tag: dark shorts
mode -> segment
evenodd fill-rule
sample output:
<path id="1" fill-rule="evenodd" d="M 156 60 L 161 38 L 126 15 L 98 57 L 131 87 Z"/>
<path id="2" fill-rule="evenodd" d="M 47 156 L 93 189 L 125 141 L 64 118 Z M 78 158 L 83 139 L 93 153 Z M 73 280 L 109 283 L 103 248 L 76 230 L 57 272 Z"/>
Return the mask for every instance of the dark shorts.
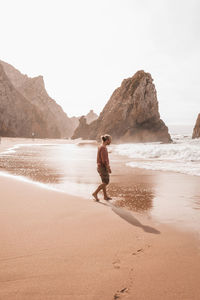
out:
<path id="1" fill-rule="evenodd" d="M 105 166 L 98 166 L 97 170 L 101 178 L 102 182 L 102 183 L 109 184 L 109 174 Z"/>

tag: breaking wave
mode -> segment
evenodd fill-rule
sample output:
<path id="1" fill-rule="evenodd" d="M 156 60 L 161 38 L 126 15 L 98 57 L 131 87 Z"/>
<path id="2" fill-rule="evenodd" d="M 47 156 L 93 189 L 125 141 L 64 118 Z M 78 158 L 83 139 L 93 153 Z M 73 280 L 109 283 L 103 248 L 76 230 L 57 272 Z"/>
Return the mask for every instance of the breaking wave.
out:
<path id="1" fill-rule="evenodd" d="M 142 168 L 146 169 L 164 171 L 171 171 L 200 176 L 200 139 L 192 139 L 188 136 L 176 135 L 172 137 L 174 142 L 170 144 L 153 143 L 127 144 L 123 144 L 115 146 L 115 152 L 121 155 L 124 155 L 134 160 L 126 164 L 132 167 Z"/>

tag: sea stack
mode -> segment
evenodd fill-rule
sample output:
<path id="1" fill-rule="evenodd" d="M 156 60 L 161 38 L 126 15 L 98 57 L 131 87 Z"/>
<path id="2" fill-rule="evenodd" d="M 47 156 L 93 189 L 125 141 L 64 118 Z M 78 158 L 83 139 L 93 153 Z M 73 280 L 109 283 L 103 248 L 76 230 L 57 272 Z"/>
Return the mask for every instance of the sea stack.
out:
<path id="1" fill-rule="evenodd" d="M 80 137 L 86 139 L 94 139 L 98 140 L 101 135 L 106 133 L 111 135 L 114 142 L 156 142 L 158 141 L 167 143 L 172 141 L 168 131 L 168 129 L 164 122 L 160 119 L 160 115 L 158 109 L 157 93 L 151 76 L 152 75 L 141 70 L 136 73 L 133 77 L 123 80 L 121 86 L 115 90 L 99 116 L 98 119 L 87 125 L 82 118 L 78 127 L 75 131 L 72 137 L 74 139 Z"/>
<path id="2" fill-rule="evenodd" d="M 85 117 L 87 125 L 88 124 L 89 124 L 95 120 L 98 119 L 98 115 L 92 110 L 90 110 L 88 114 L 84 116 L 74 117 L 72 117 L 70 118 L 73 129 L 73 133 L 75 129 L 79 126 L 80 118 L 81 118 Z"/>
<path id="3" fill-rule="evenodd" d="M 200 114 L 198 114 L 198 115 L 195 126 L 193 130 L 193 133 L 192 138 L 194 139 L 195 138 L 199 138 L 200 136 Z"/>
<path id="4" fill-rule="evenodd" d="M 92 110 L 90 110 L 88 114 L 84 117 L 86 117 L 87 124 L 89 124 L 93 122 L 93 121 L 98 119 L 98 115 Z"/>

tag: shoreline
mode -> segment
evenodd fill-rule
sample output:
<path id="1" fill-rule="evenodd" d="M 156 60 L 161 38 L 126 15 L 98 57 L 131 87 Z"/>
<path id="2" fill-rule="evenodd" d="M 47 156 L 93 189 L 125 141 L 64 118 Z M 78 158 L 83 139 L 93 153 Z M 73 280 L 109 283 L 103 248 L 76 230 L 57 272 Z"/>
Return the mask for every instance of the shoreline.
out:
<path id="1" fill-rule="evenodd" d="M 147 170 L 140 168 L 133 168 L 125 164 L 132 159 L 114 153 L 110 153 L 113 172 L 111 175 L 111 182 L 108 189 L 117 205 L 126 208 L 135 213 L 140 211 L 143 214 L 148 214 L 153 218 L 161 223 L 171 225 L 180 229 L 188 231 L 189 229 L 184 224 L 192 223 L 189 230 L 200 228 L 200 224 L 198 223 L 194 224 L 194 217 L 197 223 L 197 216 L 191 214 L 197 210 L 194 210 L 189 206 L 194 205 L 199 206 L 194 208 L 200 209 L 200 202 L 198 205 L 198 195 L 200 195 L 200 188 L 197 189 L 198 185 L 198 176 L 196 176 L 168 171 Z M 24 182 L 28 182 L 48 190 L 53 190 L 64 193 L 68 195 L 81 197 L 85 199 L 92 198 L 90 191 L 91 187 L 86 194 L 82 194 L 80 189 L 78 192 L 73 189 L 79 189 L 79 184 L 75 182 L 72 190 L 68 191 L 66 187 L 40 181 L 29 176 L 17 175 L 5 170 L 0 175 L 7 177 L 15 178 L 20 181 Z M 97 181 L 92 183 L 94 186 L 98 185 L 99 179 L 94 166 L 90 164 L 89 167 L 91 172 L 90 176 L 95 177 Z M 174 213 L 180 211 L 182 209 L 184 217 Z M 12 147 L 16 147 L 16 143 L 12 142 Z M 25 140 L 24 143 L 30 145 L 29 141 Z M 120 195 L 125 199 L 125 201 L 120 200 Z M 142 208 L 141 204 L 145 202 L 147 203 Z M 139 198 L 139 201 L 134 195 L 136 194 Z M 173 219 L 169 218 L 172 213 Z M 166 209 L 168 212 L 168 216 L 166 216 Z M 17 139 L 17 145 L 19 143 L 19 139 Z M 45 144 L 49 144 L 49 139 Z M 181 192 L 185 188 L 185 193 Z M 67 181 L 66 185 L 71 183 Z M 38 144 L 42 144 L 40 140 Z M 196 194 L 192 194 L 195 190 Z M 65 140 L 62 141 L 67 144 Z M 192 201 L 190 203 L 186 201 Z"/>

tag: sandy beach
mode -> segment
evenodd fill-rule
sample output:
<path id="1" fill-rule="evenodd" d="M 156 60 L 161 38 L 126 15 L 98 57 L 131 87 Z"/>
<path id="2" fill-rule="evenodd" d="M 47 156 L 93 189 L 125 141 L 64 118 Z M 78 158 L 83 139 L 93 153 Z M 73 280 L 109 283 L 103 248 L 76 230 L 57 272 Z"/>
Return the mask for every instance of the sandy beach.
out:
<path id="1" fill-rule="evenodd" d="M 93 201 L 90 195 L 82 197 L 70 195 L 65 192 L 59 192 L 33 181 L 27 182 L 17 176 L 1 173 L 0 178 L 1 197 L 0 206 L 0 299 L 89 299 L 130 299 L 199 299 L 200 290 L 199 279 L 200 266 L 199 259 L 199 242 L 198 224 L 191 222 L 192 227 L 183 226 L 179 219 L 185 212 L 182 206 L 186 206 L 183 197 L 195 196 L 194 201 L 200 194 L 198 187 L 198 177 L 175 173 L 150 171 L 126 167 L 122 157 L 111 154 L 113 172 L 108 192 L 117 200 L 108 202 L 102 201 L 98 203 Z M 28 140 L 4 139 L 1 151 L 4 151 L 19 142 L 28 143 Z M 87 176 L 96 177 L 91 168 L 92 162 L 85 160 L 90 172 Z M 25 161 L 17 161 L 15 156 L 15 169 L 21 168 Z M 45 179 L 51 170 L 47 167 L 40 169 L 41 173 L 47 172 Z M 172 220 L 162 217 L 171 213 L 173 216 Z M 178 205 L 182 214 L 177 215 Z M 6 161 L 9 169 L 10 156 Z M 34 160 L 29 155 L 30 165 Z M 174 207 L 169 203 L 174 201 Z M 19 155 L 23 154 L 24 149 Z"/>
<path id="2" fill-rule="evenodd" d="M 170 226 L 161 224 L 148 216 L 126 210 L 107 202 L 97 203 L 93 201 L 80 198 L 42 188 L 36 185 L 15 179 L 16 178 L 0 176 L 1 199 L 0 220 L 1 220 L 0 233 L 1 240 L 0 257 L 0 299 L 114 299 L 199 299 L 200 290 L 199 279 L 200 266 L 199 259 L 199 241 L 196 234 L 180 231 Z"/>
<path id="3" fill-rule="evenodd" d="M 199 102 L 200 34 L 200 0 L 129 1 L 104 0 L 50 1 L 15 1 L 1 1 L 0 108 L 0 300 L 200 300 L 200 107 Z"/>

